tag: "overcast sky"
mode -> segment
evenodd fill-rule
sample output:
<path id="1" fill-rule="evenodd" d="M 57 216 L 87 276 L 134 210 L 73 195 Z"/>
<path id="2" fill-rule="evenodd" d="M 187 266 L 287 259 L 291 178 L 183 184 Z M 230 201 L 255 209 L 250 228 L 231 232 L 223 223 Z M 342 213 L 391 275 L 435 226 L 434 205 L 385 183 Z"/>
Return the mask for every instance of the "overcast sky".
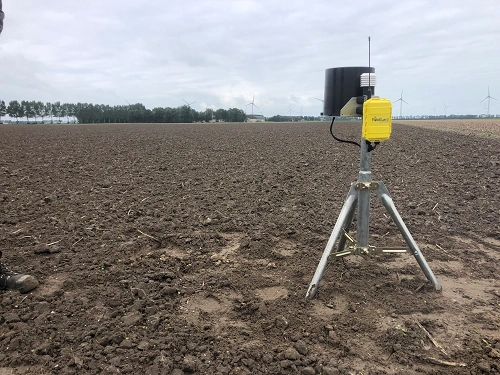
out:
<path id="1" fill-rule="evenodd" d="M 500 99 L 500 0 L 386 0 L 364 1 L 312 0 L 209 0 L 148 0 L 142 1 L 120 0 L 3 0 L 4 29 L 0 37 L 0 100 L 29 100 L 94 103 L 116 105 L 141 102 L 147 107 L 177 107 L 188 101 L 197 110 L 237 107 L 251 113 L 253 107 L 247 105 L 255 95 L 255 112 L 270 116 L 277 114 L 319 115 L 323 104 L 314 98 L 323 98 L 325 68 L 368 65 L 368 36 L 371 36 L 371 64 L 375 67 L 377 78 L 376 95 L 395 101 L 403 94 L 403 115 L 444 114 L 444 104 L 448 105 L 447 114 L 485 114 L 487 101 L 480 103 L 488 94 L 488 85 L 492 97 Z M 490 113 L 500 113 L 500 100 L 491 100 Z M 399 102 L 394 104 L 393 113 L 399 115 Z"/>

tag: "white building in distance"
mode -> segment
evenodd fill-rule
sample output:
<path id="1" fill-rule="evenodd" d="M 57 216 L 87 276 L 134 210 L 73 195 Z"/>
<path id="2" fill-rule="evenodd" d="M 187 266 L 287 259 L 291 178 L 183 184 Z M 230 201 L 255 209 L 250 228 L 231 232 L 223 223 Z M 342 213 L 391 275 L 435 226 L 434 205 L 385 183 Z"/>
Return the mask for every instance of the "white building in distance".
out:
<path id="1" fill-rule="evenodd" d="M 247 115 L 246 120 L 244 121 L 249 122 L 265 122 L 265 117 L 262 115 L 255 114 L 253 115 Z"/>

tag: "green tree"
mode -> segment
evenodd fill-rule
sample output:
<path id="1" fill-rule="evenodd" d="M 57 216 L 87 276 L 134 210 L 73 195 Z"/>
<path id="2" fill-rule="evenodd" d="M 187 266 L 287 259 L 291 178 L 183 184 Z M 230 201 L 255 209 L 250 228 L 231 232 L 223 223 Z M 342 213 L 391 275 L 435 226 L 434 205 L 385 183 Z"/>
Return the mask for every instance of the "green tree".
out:
<path id="1" fill-rule="evenodd" d="M 230 108 L 227 112 L 227 121 L 232 122 L 244 122 L 246 118 L 246 115 L 243 110 L 236 108 Z"/>
<path id="2" fill-rule="evenodd" d="M 7 108 L 7 114 L 11 117 L 16 118 L 16 123 L 19 124 L 19 117 L 23 117 L 24 115 L 22 108 L 20 104 L 17 100 L 14 100 L 9 102 L 9 104 Z"/>
<path id="3" fill-rule="evenodd" d="M 45 116 L 50 116 L 51 122 L 49 123 L 53 124 L 53 117 L 52 104 L 50 102 L 46 102 L 44 106 L 44 112 Z"/>
<path id="4" fill-rule="evenodd" d="M 177 116 L 178 118 L 178 113 L 176 109 L 168 107 L 165 109 L 163 120 L 163 122 L 172 123 L 176 122 Z"/>
<path id="5" fill-rule="evenodd" d="M 217 109 L 215 112 L 215 116 L 217 121 L 226 121 L 228 116 L 228 114 L 227 110 L 223 109 Z"/>
<path id="6" fill-rule="evenodd" d="M 74 117 L 75 111 L 75 104 L 69 103 L 65 103 L 61 105 L 61 116 L 67 118 L 67 124 L 71 123 L 70 122 L 69 118 L 72 117 Z"/>
<path id="7" fill-rule="evenodd" d="M 58 124 L 59 123 L 62 121 L 60 119 L 62 115 L 62 107 L 60 102 L 58 101 L 52 104 L 52 111 L 53 115 L 59 118 Z"/>
<path id="8" fill-rule="evenodd" d="M 119 122 L 127 122 L 128 120 L 128 106 L 120 105 L 116 107 L 117 115 Z"/>
<path id="9" fill-rule="evenodd" d="M 42 120 L 42 124 L 44 124 L 44 119 L 47 115 L 46 113 L 46 109 L 44 103 L 40 101 L 38 101 L 37 103 L 36 101 L 37 114 Z"/>
<path id="10" fill-rule="evenodd" d="M 102 109 L 103 109 L 103 114 L 104 122 L 111 123 L 111 120 L 114 116 L 114 107 L 112 107 L 109 105 L 104 105 Z"/>
<path id="11" fill-rule="evenodd" d="M 35 119 L 35 123 L 37 123 L 37 118 L 42 116 L 43 114 L 43 103 L 39 101 L 31 101 L 30 104 L 31 111 L 32 115 Z M 42 118 L 42 122 L 43 122 L 43 118 Z"/>
<path id="12" fill-rule="evenodd" d="M 268 117 L 268 121 L 275 122 L 286 122 L 290 121 L 290 117 L 288 116 L 276 115 L 269 118 Z"/>
<path id="13" fill-rule="evenodd" d="M 86 103 L 80 103 L 80 102 L 76 104 L 74 108 L 74 116 L 76 117 L 76 121 L 79 123 L 84 123 L 84 117 L 86 105 Z"/>
<path id="14" fill-rule="evenodd" d="M 87 122 L 90 123 L 95 123 L 95 121 L 97 117 L 97 113 L 95 106 L 91 103 L 90 103 L 86 106 L 86 110 L 85 113 L 87 117 Z"/>
<path id="15" fill-rule="evenodd" d="M 193 117 L 191 109 L 188 105 L 184 105 L 180 107 L 179 108 L 179 122 L 184 123 L 189 123 L 193 122 Z"/>
<path id="16" fill-rule="evenodd" d="M 192 117 L 194 122 L 198 122 L 202 120 L 203 118 L 203 114 L 191 108 Z"/>
<path id="17" fill-rule="evenodd" d="M 151 118 L 153 122 L 158 123 L 164 122 L 165 114 L 165 109 L 161 107 L 157 107 L 153 109 L 151 114 Z"/>
<path id="18" fill-rule="evenodd" d="M 21 100 L 21 104 L 23 116 L 25 116 L 28 124 L 30 123 L 29 120 L 29 118 L 33 117 L 33 110 L 31 102 L 23 100 L 22 102 Z"/>
<path id="19" fill-rule="evenodd" d="M 136 123 L 141 122 L 147 122 L 149 116 L 148 111 L 142 103 L 135 103 L 137 104 L 129 105 L 128 108 L 128 122 Z"/>
<path id="20" fill-rule="evenodd" d="M 209 122 L 216 118 L 215 117 L 213 109 L 209 108 L 208 108 L 201 114 L 200 118 L 202 121 Z"/>
<path id="21" fill-rule="evenodd" d="M 5 101 L 1 100 L 0 103 L 0 123 L 2 123 L 2 117 L 6 115 L 7 113 L 7 107 L 5 103 Z"/>

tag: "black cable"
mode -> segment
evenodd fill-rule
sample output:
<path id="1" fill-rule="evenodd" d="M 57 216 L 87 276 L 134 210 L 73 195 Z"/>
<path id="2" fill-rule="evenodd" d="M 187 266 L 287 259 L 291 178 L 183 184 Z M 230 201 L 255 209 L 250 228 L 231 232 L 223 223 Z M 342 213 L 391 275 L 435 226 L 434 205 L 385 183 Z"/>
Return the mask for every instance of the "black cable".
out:
<path id="1" fill-rule="evenodd" d="M 336 137 L 333 133 L 333 125 L 335 118 L 336 117 L 332 117 L 332 121 L 330 127 L 330 133 L 334 139 L 340 142 L 344 143 L 348 143 L 356 145 L 360 147 L 362 146 L 357 142 L 348 140 L 343 140 Z"/>
<path id="2" fill-rule="evenodd" d="M 343 140 L 339 138 L 336 137 L 333 133 L 333 125 L 335 118 L 336 117 L 332 117 L 332 121 L 330 127 L 330 133 L 334 139 L 340 142 L 344 143 L 348 143 L 356 145 L 360 147 L 362 146 L 357 142 L 348 140 Z M 380 142 L 374 142 L 374 144 L 367 140 L 365 140 L 367 144 L 368 148 L 367 151 L 370 152 L 374 150 Z"/>

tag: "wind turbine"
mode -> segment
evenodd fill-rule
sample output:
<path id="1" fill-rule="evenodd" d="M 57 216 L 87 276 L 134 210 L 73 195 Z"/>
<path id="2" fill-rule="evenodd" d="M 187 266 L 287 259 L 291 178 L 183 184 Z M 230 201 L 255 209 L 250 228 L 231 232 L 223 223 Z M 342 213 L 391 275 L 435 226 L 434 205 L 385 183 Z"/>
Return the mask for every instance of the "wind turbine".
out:
<path id="1" fill-rule="evenodd" d="M 489 117 L 490 99 L 498 100 L 497 99 L 490 96 L 489 86 L 488 88 L 488 96 L 484 98 L 481 102 L 481 103 L 487 99 L 488 99 L 488 103 L 487 112 L 488 117 Z"/>
<path id="2" fill-rule="evenodd" d="M 451 106 L 449 106 L 444 103 L 443 102 L 444 106 L 444 114 L 446 118 L 447 107 L 448 108 L 449 107 Z"/>
<path id="3" fill-rule="evenodd" d="M 191 105 L 195 103 L 196 103 L 196 101 L 191 103 L 189 103 L 183 99 L 183 100 L 190 109 L 191 107 Z"/>
<path id="4" fill-rule="evenodd" d="M 288 113 L 291 120 L 292 122 L 293 120 L 293 119 L 291 115 L 292 111 L 293 113 L 294 111 L 293 112 L 290 105 L 289 104 L 289 109 Z"/>
<path id="5" fill-rule="evenodd" d="M 313 98 L 319 101 L 324 102 L 324 100 L 323 99 L 315 98 Z"/>
<path id="6" fill-rule="evenodd" d="M 402 106 L 403 102 L 407 104 L 408 104 L 403 98 L 403 91 L 402 89 L 401 96 L 398 100 L 394 101 L 394 103 L 395 103 L 399 101 L 400 101 L 400 118 L 402 118 Z"/>
<path id="7" fill-rule="evenodd" d="M 436 113 L 436 107 L 434 107 L 433 109 L 434 117 Z"/>
<path id="8" fill-rule="evenodd" d="M 255 106 L 258 110 L 260 108 L 258 107 L 254 104 L 255 95 L 254 95 L 252 100 L 253 101 L 247 104 L 248 105 L 252 105 L 252 117 L 253 115 L 253 109 Z"/>

